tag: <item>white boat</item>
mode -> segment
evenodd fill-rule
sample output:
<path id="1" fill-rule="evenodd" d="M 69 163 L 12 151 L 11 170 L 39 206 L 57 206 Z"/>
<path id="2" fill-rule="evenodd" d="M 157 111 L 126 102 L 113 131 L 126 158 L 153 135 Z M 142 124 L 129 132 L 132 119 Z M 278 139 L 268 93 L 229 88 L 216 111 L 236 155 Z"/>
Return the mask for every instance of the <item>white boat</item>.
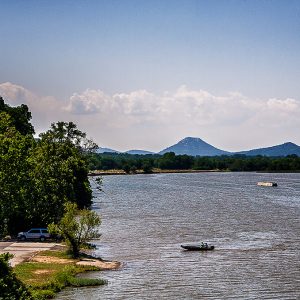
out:
<path id="1" fill-rule="evenodd" d="M 276 182 L 258 182 L 257 185 L 260 186 L 264 186 L 271 187 L 278 186 Z"/>

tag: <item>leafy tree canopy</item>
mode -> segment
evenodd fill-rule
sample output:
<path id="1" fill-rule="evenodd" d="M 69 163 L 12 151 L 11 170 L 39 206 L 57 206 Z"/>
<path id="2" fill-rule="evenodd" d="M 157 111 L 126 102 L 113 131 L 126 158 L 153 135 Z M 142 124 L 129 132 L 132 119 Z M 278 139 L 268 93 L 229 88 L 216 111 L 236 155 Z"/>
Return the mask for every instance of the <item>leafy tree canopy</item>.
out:
<path id="1" fill-rule="evenodd" d="M 63 215 L 65 203 L 69 201 L 78 205 L 79 208 L 85 208 L 90 206 L 92 202 L 92 193 L 88 177 L 88 172 L 85 151 L 95 144 L 86 139 L 86 134 L 80 131 L 74 123 L 59 122 L 51 125 L 51 127 L 37 142 L 29 132 L 33 132 L 29 123 L 30 115 L 26 107 L 21 105 L 19 110 L 6 105 L 1 97 L 0 106 L 0 187 L 0 236 L 8 234 L 14 235 L 19 231 L 27 230 L 32 227 L 43 227 L 52 222 L 58 222 Z M 20 122 L 21 118 L 16 117 L 20 111 L 26 112 L 24 122 Z"/>
<path id="2" fill-rule="evenodd" d="M 93 211 L 85 209 L 81 210 L 78 210 L 77 205 L 73 203 L 65 203 L 65 212 L 61 220 L 56 224 L 53 223 L 48 226 L 50 232 L 52 233 L 61 235 L 65 240 L 69 246 L 69 249 L 73 257 L 75 258 L 79 257 L 81 247 L 86 243 L 92 239 L 100 237 L 100 235 L 97 230 L 97 227 L 101 224 L 101 220 L 99 216 Z"/>
<path id="3" fill-rule="evenodd" d="M 12 125 L 23 135 L 27 135 L 28 134 L 33 135 L 34 133 L 34 129 L 31 123 L 30 122 L 32 116 L 28 109 L 27 105 L 23 104 L 19 106 L 15 107 L 12 107 L 7 104 L 5 104 L 3 99 L 4 98 L 0 97 L 0 112 L 6 112 L 11 118 Z"/>
<path id="4" fill-rule="evenodd" d="M 86 133 L 83 132 L 78 129 L 76 124 L 72 122 L 65 122 L 59 121 L 61 122 L 53 123 L 51 124 L 51 128 L 46 132 L 39 135 L 42 139 L 54 142 L 61 143 L 73 144 L 77 148 L 84 152 L 87 151 L 92 151 L 98 147 L 96 143 L 86 137 Z"/>
<path id="5" fill-rule="evenodd" d="M 29 151 L 34 143 L 33 137 L 29 135 L 22 135 L 12 124 L 11 117 L 6 113 L 2 112 L 0 115 L 0 184 L 0 235 L 3 234 L 14 233 L 18 226 L 22 226 L 26 212 L 27 203 L 31 200 L 30 185 L 30 176 L 28 176 L 28 171 L 30 167 L 28 163 Z"/>
<path id="6" fill-rule="evenodd" d="M 9 261 L 12 257 L 12 255 L 8 253 L 5 253 L 0 255 L 0 299 L 7 300 L 19 299 L 20 300 L 28 300 L 32 299 L 31 295 L 30 294 L 23 283 L 19 280 L 17 278 L 13 271 L 11 266 L 9 265 Z"/>

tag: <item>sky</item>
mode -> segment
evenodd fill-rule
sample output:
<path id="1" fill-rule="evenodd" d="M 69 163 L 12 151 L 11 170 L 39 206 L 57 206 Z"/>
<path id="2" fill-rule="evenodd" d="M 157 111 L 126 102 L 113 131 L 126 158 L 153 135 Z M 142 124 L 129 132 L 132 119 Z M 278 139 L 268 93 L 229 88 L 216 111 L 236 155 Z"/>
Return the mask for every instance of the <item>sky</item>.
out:
<path id="1" fill-rule="evenodd" d="M 47 130 L 52 122 L 63 121 L 72 121 L 100 146 L 119 150 L 140 149 L 158 152 L 188 136 L 198 137 L 223 150 L 237 151 L 270 146 L 290 141 L 300 146 L 300 1 L 286 0 L 206 0 L 163 0 L 76 0 L 0 0 L 0 94 L 8 104 L 15 106 L 25 102 L 32 113 L 32 122 L 37 133 Z"/>

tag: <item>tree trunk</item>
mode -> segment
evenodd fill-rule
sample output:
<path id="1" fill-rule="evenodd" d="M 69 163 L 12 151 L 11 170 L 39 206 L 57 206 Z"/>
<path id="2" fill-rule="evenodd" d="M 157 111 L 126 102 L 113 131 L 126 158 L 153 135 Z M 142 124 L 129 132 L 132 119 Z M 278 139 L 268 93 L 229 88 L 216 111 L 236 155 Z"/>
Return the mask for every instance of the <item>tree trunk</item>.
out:
<path id="1" fill-rule="evenodd" d="M 74 240 L 69 240 L 72 248 L 72 254 L 73 258 L 79 258 L 80 249 L 78 243 Z"/>

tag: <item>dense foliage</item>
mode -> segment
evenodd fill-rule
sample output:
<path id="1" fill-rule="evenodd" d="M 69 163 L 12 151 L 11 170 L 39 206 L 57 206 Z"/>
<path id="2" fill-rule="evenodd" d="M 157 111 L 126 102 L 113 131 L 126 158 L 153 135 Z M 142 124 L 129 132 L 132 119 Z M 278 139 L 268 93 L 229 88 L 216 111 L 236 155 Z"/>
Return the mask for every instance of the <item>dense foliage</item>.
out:
<path id="1" fill-rule="evenodd" d="M 5 252 L 5 254 L 0 254 L 0 299 L 7 300 L 15 300 L 13 299 L 27 300 L 32 299 L 31 295 L 30 294 L 27 290 L 23 283 L 18 279 L 13 271 L 11 266 L 9 264 L 9 259 L 13 256 Z"/>
<path id="2" fill-rule="evenodd" d="M 27 105 L 23 104 L 17 107 L 12 107 L 6 104 L 5 104 L 4 100 L 1 96 L 0 99 L 0 112 L 4 112 L 8 114 L 10 116 L 12 125 L 13 125 L 20 134 L 25 135 L 30 134 L 34 134 L 34 129 L 31 123 L 30 122 L 31 118 L 31 114 L 28 109 Z"/>
<path id="3" fill-rule="evenodd" d="M 0 237 L 7 234 L 13 235 L 22 230 L 26 230 L 32 227 L 45 227 L 52 222 L 58 222 L 63 215 L 64 203 L 69 202 L 76 203 L 79 208 L 90 207 L 92 200 L 92 195 L 88 177 L 88 172 L 85 154 L 87 150 L 96 147 L 91 141 L 86 139 L 85 133 L 79 131 L 74 123 L 59 122 L 51 125 L 50 130 L 40 135 L 40 139 L 35 139 L 33 135 L 34 131 L 30 121 L 31 115 L 26 105 L 14 108 L 9 106 L 0 97 L 0 221 Z"/>
<path id="4" fill-rule="evenodd" d="M 285 157 L 247 156 L 241 155 L 225 156 L 203 157 L 196 157 L 185 155 L 176 155 L 172 152 L 162 155 L 136 155 L 112 153 L 94 154 L 89 154 L 89 166 L 90 170 L 99 170 L 122 169 L 126 171 L 141 169 L 142 170 L 148 165 L 148 169 L 159 168 L 163 170 L 182 170 L 186 169 L 203 170 L 217 170 L 240 171 L 293 171 L 291 172 L 300 171 L 300 157 L 293 155 Z"/>

